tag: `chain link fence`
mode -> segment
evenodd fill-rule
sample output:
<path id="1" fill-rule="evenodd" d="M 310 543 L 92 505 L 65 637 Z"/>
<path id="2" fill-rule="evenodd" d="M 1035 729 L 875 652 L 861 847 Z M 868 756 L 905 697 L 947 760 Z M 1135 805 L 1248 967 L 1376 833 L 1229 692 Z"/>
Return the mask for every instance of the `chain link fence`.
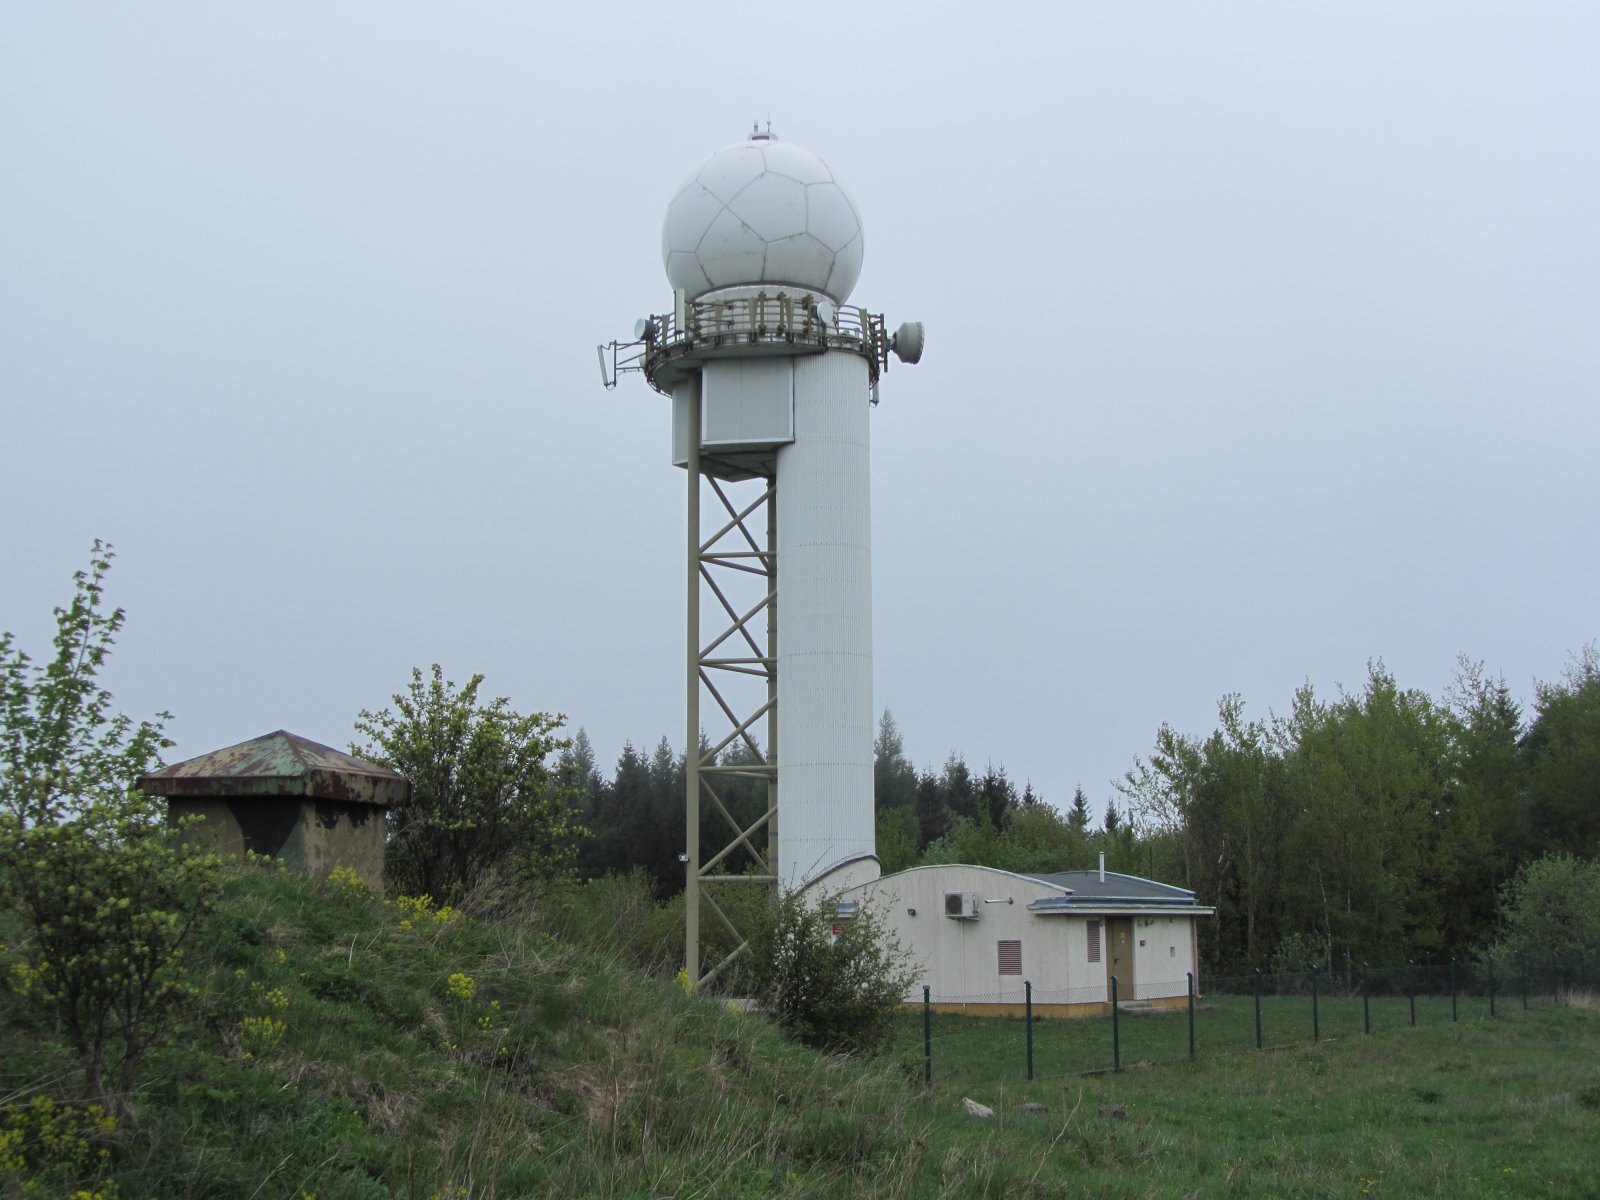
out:
<path id="1" fill-rule="evenodd" d="M 1358 963 L 1337 971 L 1264 972 L 1208 979 L 1198 990 L 1191 975 L 1188 996 L 1106 1001 L 1100 987 L 1036 992 L 1028 981 L 1020 1006 L 1014 993 L 945 995 L 924 988 L 920 1015 L 903 1025 L 896 1048 L 909 1068 L 919 1053 L 922 1078 L 928 1083 L 953 1075 L 1008 1076 L 1030 1079 L 1120 1070 L 1124 1068 L 1360 1036 L 1415 1026 L 1513 1017 L 1532 1008 L 1600 990 L 1600 961 L 1552 956 L 1537 958 L 1514 957 L 1467 962 L 1427 959 L 1397 967 L 1376 969 Z"/>

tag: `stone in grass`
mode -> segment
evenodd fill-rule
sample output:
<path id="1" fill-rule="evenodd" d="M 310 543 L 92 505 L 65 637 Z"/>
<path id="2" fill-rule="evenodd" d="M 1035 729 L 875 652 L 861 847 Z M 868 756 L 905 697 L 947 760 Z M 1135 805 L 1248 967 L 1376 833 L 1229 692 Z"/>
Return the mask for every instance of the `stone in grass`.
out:
<path id="1" fill-rule="evenodd" d="M 994 1110 L 969 1098 L 963 1098 L 962 1104 L 965 1111 L 968 1115 L 979 1118 L 990 1118 L 994 1116 Z"/>
<path id="2" fill-rule="evenodd" d="M 1047 1113 L 1049 1110 L 1047 1106 L 1041 1103 L 1035 1102 L 1026 1102 L 1021 1107 L 1024 1112 L 1032 1114 L 1040 1114 Z"/>
<path id="3" fill-rule="evenodd" d="M 1099 1106 L 1098 1113 L 1101 1117 L 1126 1118 L 1128 1114 L 1126 1108 L 1120 1104 Z"/>

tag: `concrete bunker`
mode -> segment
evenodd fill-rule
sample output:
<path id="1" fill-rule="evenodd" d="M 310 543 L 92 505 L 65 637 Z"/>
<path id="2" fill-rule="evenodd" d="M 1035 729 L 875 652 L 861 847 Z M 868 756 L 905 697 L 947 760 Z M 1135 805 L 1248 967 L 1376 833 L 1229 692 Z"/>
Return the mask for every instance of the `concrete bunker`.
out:
<path id="1" fill-rule="evenodd" d="M 324 876 L 340 865 L 352 869 L 376 895 L 382 893 L 387 808 L 409 799 L 410 785 L 399 773 L 282 730 L 172 765 L 139 780 L 142 791 L 167 798 L 170 822 L 194 815 L 203 818 L 190 832 L 226 857 L 242 857 L 248 852 L 280 858 L 290 869 L 312 876 Z"/>

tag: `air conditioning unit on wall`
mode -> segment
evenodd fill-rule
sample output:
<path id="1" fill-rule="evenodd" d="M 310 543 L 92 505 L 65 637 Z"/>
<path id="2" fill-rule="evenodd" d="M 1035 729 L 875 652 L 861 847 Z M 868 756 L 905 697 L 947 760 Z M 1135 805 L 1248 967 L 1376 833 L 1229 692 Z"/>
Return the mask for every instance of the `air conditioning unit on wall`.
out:
<path id="1" fill-rule="evenodd" d="M 951 892 L 944 895 L 944 911 L 948 918 L 960 920 L 979 920 L 980 910 L 979 899 L 976 893 L 968 892 Z"/>

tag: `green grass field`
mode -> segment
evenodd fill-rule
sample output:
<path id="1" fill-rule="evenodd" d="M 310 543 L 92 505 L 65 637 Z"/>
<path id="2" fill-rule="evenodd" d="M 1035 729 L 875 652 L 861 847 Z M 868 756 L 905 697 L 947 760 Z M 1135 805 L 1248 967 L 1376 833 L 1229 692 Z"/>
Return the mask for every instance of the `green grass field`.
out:
<path id="1" fill-rule="evenodd" d="M 933 1020 L 933 1093 L 948 1107 L 967 1095 L 996 1109 L 995 1150 L 1021 1125 L 1041 1174 L 1070 1189 L 1060 1194 L 1095 1196 L 1595 1196 L 1600 1188 L 1600 1014 L 1569 1004 L 1499 1005 L 1499 1017 L 1461 999 L 1452 1024 L 1449 997 L 1418 997 L 1415 1028 L 1406 997 L 1371 1000 L 1372 1035 L 1363 1035 L 1361 999 L 1321 1002 L 1321 1040 L 1312 1042 L 1309 998 L 1263 999 L 1263 1052 L 1255 1051 L 1254 1012 L 1250 997 L 1223 997 L 1197 1006 L 1195 1063 L 1188 1062 L 1188 1023 L 1185 1013 L 1124 1015 L 1120 1019 L 1123 1070 L 1113 1074 L 1110 1019 L 1035 1022 L 1035 1080 L 1027 1082 L 1024 1022 L 939 1016 Z M 897 1043 L 905 1070 L 922 1066 L 921 1017 L 905 1020 Z M 1015 1187 L 1015 1176 L 996 1192 L 974 1177 L 972 1194 L 1053 1194 Z M 1059 1134 L 1061 1140 L 1042 1155 L 1038 1147 Z M 1078 1169 L 1057 1172 L 1063 1155 Z M 1046 1106 L 1046 1113 L 1024 1111 L 1029 1102 Z"/>
<path id="2" fill-rule="evenodd" d="M 50 1020 L 0 991 L 0 1126 L 34 1131 L 0 1157 L 0 1197 L 89 1195 L 104 1200 L 472 1200 L 519 1197 L 716 1198 L 763 1197 L 1099 1197 L 1596 1196 L 1600 1182 L 1600 1013 L 1579 1003 L 1504 1005 L 1494 1021 L 1478 1010 L 1450 1023 L 1447 999 L 1419 1000 L 1415 1029 L 1403 998 L 1373 1001 L 1373 1035 L 1359 1033 L 1359 999 L 1325 1006 L 1322 1041 L 1310 1042 L 1309 1002 L 1297 996 L 1264 1000 L 1263 1052 L 1256 1052 L 1250 998 L 1208 997 L 1197 1012 L 1198 1061 L 1189 1064 L 1185 1015 L 1127 1015 L 1121 1022 L 1123 1071 L 1109 1073 L 1111 1055 L 1109 1020 L 1038 1022 L 1034 1082 L 1027 1081 L 1023 1022 L 946 1017 L 935 1022 L 933 1086 L 924 1087 L 921 1017 L 907 1014 L 892 1052 L 868 1062 L 823 1056 L 794 1046 L 766 1021 L 625 968 L 612 956 L 555 941 L 535 913 L 445 922 L 259 867 L 229 872 L 223 911 L 191 957 L 197 988 L 163 1048 L 151 1055 L 133 1100 L 136 1123 L 79 1151 L 42 1137 L 34 1104 L 70 1102 L 74 1073 Z M 989 1120 L 964 1114 L 964 1096 L 993 1107 Z"/>

